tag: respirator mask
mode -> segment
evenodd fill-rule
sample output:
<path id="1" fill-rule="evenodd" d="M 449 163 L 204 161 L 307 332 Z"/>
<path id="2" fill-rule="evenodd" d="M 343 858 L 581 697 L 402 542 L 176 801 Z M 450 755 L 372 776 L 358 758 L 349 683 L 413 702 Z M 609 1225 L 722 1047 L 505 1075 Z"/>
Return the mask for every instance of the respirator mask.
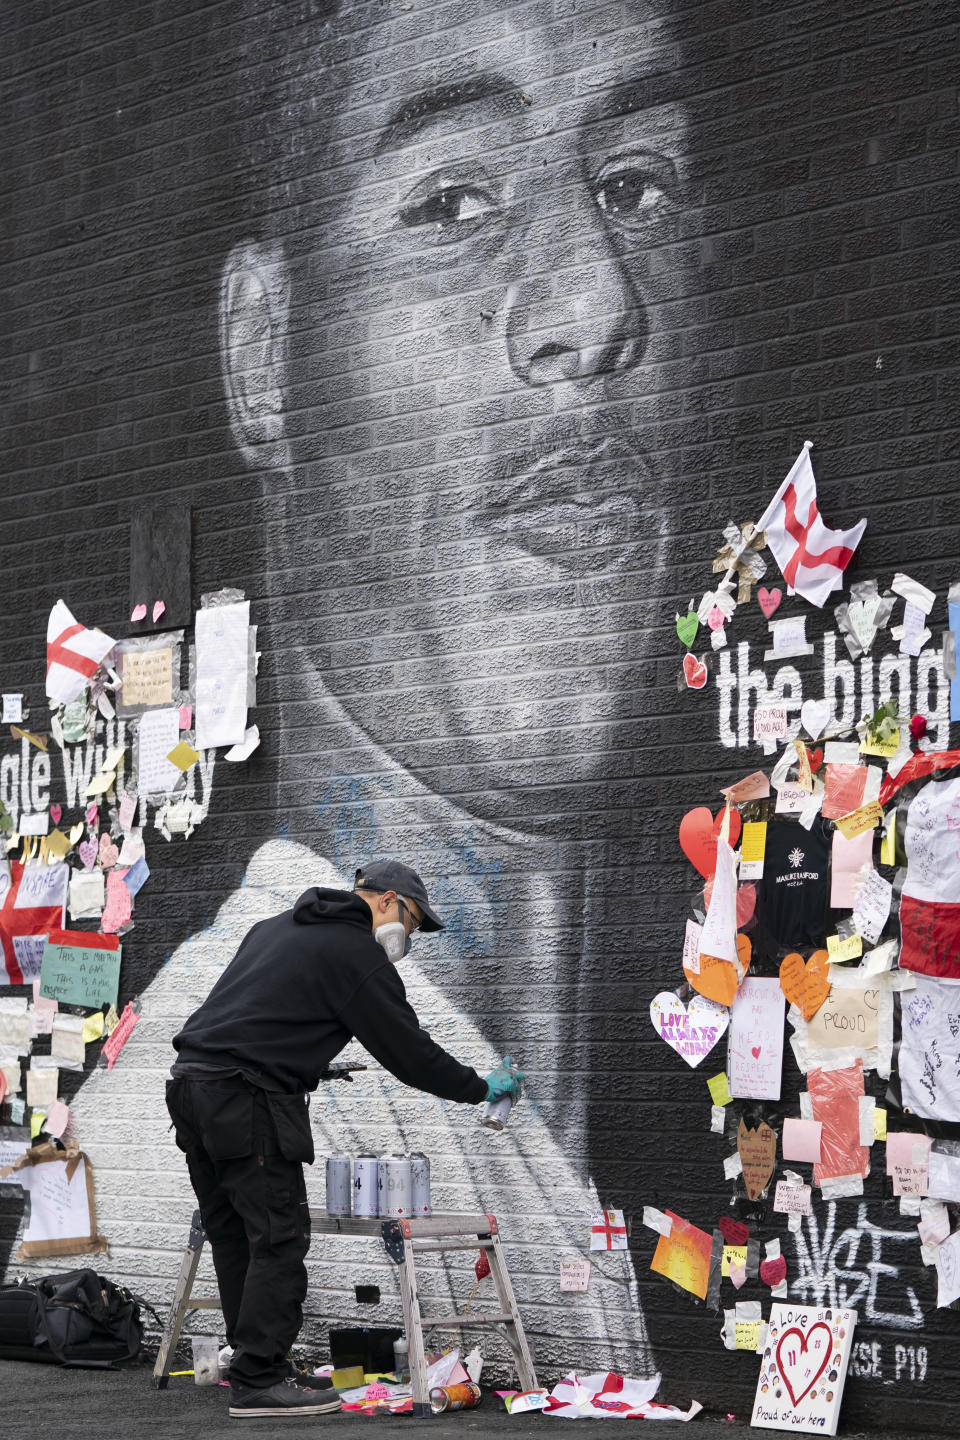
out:
<path id="1" fill-rule="evenodd" d="M 384 950 L 388 958 L 392 963 L 396 963 L 409 954 L 411 946 L 411 938 L 406 935 L 405 926 L 401 921 L 381 924 L 374 932 L 374 937 Z"/>

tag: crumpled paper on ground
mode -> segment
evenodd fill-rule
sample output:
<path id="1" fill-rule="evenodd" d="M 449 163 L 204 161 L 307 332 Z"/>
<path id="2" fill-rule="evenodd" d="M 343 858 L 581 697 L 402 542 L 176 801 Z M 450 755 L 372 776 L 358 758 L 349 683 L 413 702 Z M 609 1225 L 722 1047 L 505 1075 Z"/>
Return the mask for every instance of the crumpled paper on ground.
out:
<path id="1" fill-rule="evenodd" d="M 677 1407 L 653 1401 L 662 1379 L 659 1373 L 649 1379 L 638 1380 L 624 1377 L 614 1372 L 591 1374 L 581 1379 L 572 1373 L 560 1380 L 551 1393 L 542 1413 L 560 1418 L 641 1418 L 689 1421 L 704 1407 L 698 1402 L 693 1400 L 688 1411 L 681 1411 Z"/>

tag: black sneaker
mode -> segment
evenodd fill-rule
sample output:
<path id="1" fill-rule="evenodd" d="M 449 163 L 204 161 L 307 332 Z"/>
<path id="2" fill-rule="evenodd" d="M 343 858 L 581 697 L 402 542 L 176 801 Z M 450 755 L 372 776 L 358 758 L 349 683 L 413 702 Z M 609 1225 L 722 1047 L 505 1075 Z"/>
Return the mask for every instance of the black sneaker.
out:
<path id="1" fill-rule="evenodd" d="M 293 1377 L 288 1377 L 269 1388 L 255 1389 L 231 1384 L 229 1414 L 233 1418 L 307 1418 L 338 1411 L 341 1407 L 340 1395 L 334 1390 L 318 1390 L 306 1387 Z"/>
<path id="2" fill-rule="evenodd" d="M 317 1375 L 296 1369 L 291 1364 L 289 1377 L 302 1387 L 315 1390 L 329 1391 L 333 1389 L 333 1381 L 329 1375 Z"/>

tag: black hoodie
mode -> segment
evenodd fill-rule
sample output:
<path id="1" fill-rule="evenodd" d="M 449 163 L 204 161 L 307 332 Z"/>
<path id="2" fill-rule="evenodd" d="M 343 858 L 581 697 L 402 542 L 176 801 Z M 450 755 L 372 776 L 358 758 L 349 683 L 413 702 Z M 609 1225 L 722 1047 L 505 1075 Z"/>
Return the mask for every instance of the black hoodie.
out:
<path id="1" fill-rule="evenodd" d="M 305 892 L 291 909 L 254 926 L 202 1005 L 191 1015 L 173 1041 L 180 1063 L 237 1072 L 267 1089 L 294 1093 L 314 1090 L 333 1059 L 354 1036 L 373 1057 L 405 1084 L 457 1102 L 478 1103 L 486 1098 L 486 1084 L 473 1068 L 457 1062 L 421 1028 L 396 969 L 374 938 L 371 910 L 357 893 L 316 887 Z"/>

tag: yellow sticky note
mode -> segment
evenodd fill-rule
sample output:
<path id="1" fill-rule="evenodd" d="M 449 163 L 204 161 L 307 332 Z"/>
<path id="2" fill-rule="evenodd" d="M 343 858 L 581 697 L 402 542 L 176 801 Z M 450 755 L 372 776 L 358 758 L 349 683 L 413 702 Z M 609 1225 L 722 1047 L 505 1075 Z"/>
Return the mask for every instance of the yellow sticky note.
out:
<path id="1" fill-rule="evenodd" d="M 827 948 L 831 961 L 840 962 L 852 959 L 859 958 L 862 954 L 862 938 L 857 932 L 843 940 L 836 934 L 827 937 Z"/>
<path id="2" fill-rule="evenodd" d="M 200 759 L 200 753 L 185 740 L 181 740 L 167 756 L 166 758 L 181 771 L 185 772 Z"/>
<path id="3" fill-rule="evenodd" d="M 837 819 L 836 825 L 846 839 L 853 839 L 869 830 L 874 829 L 883 819 L 883 808 L 878 800 L 874 800 L 854 811 Z"/>
<path id="4" fill-rule="evenodd" d="M 747 1258 L 747 1246 L 740 1246 L 724 1245 L 722 1255 L 721 1273 L 723 1277 L 729 1277 L 731 1260 L 738 1265 L 745 1266 Z"/>
<path id="5" fill-rule="evenodd" d="M 718 1106 L 724 1106 L 732 1101 L 732 1097 L 729 1091 L 727 1076 L 724 1071 L 706 1080 L 714 1104 Z"/>
<path id="6" fill-rule="evenodd" d="M 874 1137 L 876 1141 L 886 1141 L 887 1133 L 887 1111 L 877 1105 L 874 1110 Z"/>
<path id="7" fill-rule="evenodd" d="M 103 1028 L 108 1036 L 110 1035 L 119 1023 L 120 1018 L 113 1004 L 110 1004 L 104 1020 L 104 1024 Z"/>
<path id="8" fill-rule="evenodd" d="M 885 758 L 891 758 L 898 752 L 900 745 L 900 732 L 898 728 L 891 739 L 884 741 L 878 740 L 874 742 L 865 737 L 860 746 L 860 753 Z"/>
<path id="9" fill-rule="evenodd" d="M 104 1016 L 102 1011 L 97 1011 L 84 1019 L 82 1029 L 82 1039 L 84 1044 L 91 1043 L 102 1036 L 104 1029 Z"/>
<path id="10" fill-rule="evenodd" d="M 59 828 L 55 828 L 44 838 L 43 847 L 49 860 L 61 861 L 69 852 L 71 848 L 71 842 L 68 838 Z"/>
<path id="11" fill-rule="evenodd" d="M 758 1346 L 761 1322 L 757 1321 L 735 1321 L 735 1349 L 756 1352 Z"/>
<path id="12" fill-rule="evenodd" d="M 752 822 L 744 824 L 742 828 L 741 851 L 742 862 L 753 863 L 764 861 L 767 825 L 765 822 Z"/>
<path id="13" fill-rule="evenodd" d="M 880 865 L 895 866 L 896 862 L 896 850 L 895 846 L 896 832 L 896 823 L 894 817 L 882 838 L 880 848 Z"/>
<path id="14" fill-rule="evenodd" d="M 30 1126 L 31 1138 L 36 1138 L 42 1128 L 46 1118 L 45 1112 L 32 1110 Z"/>
<path id="15" fill-rule="evenodd" d="M 113 771 L 102 771 L 94 776 L 86 787 L 84 793 L 88 797 L 96 797 L 104 794 L 112 788 L 115 783 L 116 777 Z"/>

